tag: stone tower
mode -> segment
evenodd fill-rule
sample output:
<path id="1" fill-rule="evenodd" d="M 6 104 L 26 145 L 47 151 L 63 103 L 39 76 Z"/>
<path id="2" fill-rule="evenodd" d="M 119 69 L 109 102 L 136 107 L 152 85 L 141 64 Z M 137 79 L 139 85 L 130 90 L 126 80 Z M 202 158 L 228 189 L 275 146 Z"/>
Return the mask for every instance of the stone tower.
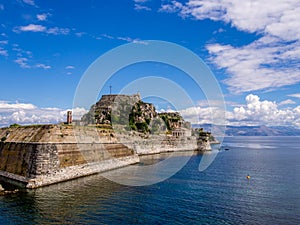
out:
<path id="1" fill-rule="evenodd" d="M 72 111 L 67 111 L 67 124 L 71 124 L 72 122 Z"/>

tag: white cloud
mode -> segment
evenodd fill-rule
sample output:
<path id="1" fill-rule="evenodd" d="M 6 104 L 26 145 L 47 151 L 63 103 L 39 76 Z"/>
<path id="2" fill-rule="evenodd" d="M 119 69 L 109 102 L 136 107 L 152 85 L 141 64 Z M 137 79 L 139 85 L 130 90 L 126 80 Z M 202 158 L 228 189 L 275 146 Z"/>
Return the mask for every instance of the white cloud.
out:
<path id="1" fill-rule="evenodd" d="M 32 24 L 28 24 L 30 25 L 24 26 L 17 27 L 19 28 L 16 31 L 20 30 L 18 31 L 28 32 L 26 31 L 35 32 L 44 32 L 46 31 L 46 27 L 41 25 Z"/>
<path id="2" fill-rule="evenodd" d="M 296 94 L 291 94 L 287 96 L 298 98 L 300 98 L 300 93 L 294 93 Z"/>
<path id="3" fill-rule="evenodd" d="M 149 11 L 151 11 L 151 8 L 150 7 L 139 4 L 135 4 L 134 7 L 135 10 L 140 11 L 144 10 Z"/>
<path id="4" fill-rule="evenodd" d="M 110 35 L 106 34 L 102 34 L 101 36 L 108 39 L 114 39 L 114 37 Z"/>
<path id="5" fill-rule="evenodd" d="M 0 109 L 1 111 L 6 110 L 14 110 L 23 109 L 21 110 L 28 109 L 26 110 L 31 109 L 29 110 L 33 109 L 36 109 L 36 106 L 32 105 L 34 104 L 26 103 L 21 103 L 17 102 L 13 103 L 6 101 L 0 101 Z"/>
<path id="6" fill-rule="evenodd" d="M 265 100 L 261 100 L 259 96 L 250 94 L 245 97 L 245 104 L 237 107 L 234 107 L 233 111 L 229 111 L 223 112 L 217 105 L 213 106 L 197 106 L 188 108 L 180 111 L 185 120 L 192 122 L 194 124 L 221 124 L 230 125 L 245 126 L 256 125 L 279 126 L 291 126 L 300 127 L 300 106 L 293 107 L 281 108 L 287 105 L 295 104 L 295 102 L 288 100 L 278 103 L 271 101 Z M 220 118 L 224 117 L 225 112 L 226 117 L 226 121 L 221 122 Z"/>
<path id="7" fill-rule="evenodd" d="M 39 32 L 56 35 L 63 34 L 61 35 L 66 35 L 70 33 L 70 29 L 68 28 L 62 28 L 56 27 L 48 28 L 42 25 L 34 24 L 28 24 L 30 25 L 16 27 L 12 30 L 17 33 L 22 32 Z"/>
<path id="8" fill-rule="evenodd" d="M 43 64 L 44 63 L 39 63 L 34 65 L 30 64 L 32 65 L 29 64 L 29 59 L 25 57 L 18 57 L 14 62 L 16 63 L 22 68 L 28 69 L 33 68 L 49 69 L 51 69 L 51 66 Z"/>
<path id="9" fill-rule="evenodd" d="M 32 58 L 32 52 L 30 51 L 21 49 L 18 44 L 13 44 L 13 46 L 12 50 L 16 52 L 17 58 L 14 62 L 15 62 L 20 65 L 20 67 L 24 68 L 28 68 L 32 67 L 28 65 L 29 58 Z"/>
<path id="10" fill-rule="evenodd" d="M 270 44 L 266 44 L 268 38 L 264 37 L 248 45 L 241 47 L 235 47 L 228 45 L 212 44 L 206 46 L 211 56 L 211 60 L 221 69 L 225 69 L 230 76 L 224 82 L 229 86 L 229 90 L 234 93 L 249 92 L 255 90 L 260 90 L 280 87 L 294 84 L 300 82 L 300 75 L 299 70 L 296 65 L 287 62 L 294 60 L 286 53 L 295 49 L 300 48 L 300 42 L 287 45 L 281 45 L 276 43 L 275 41 Z"/>
<path id="11" fill-rule="evenodd" d="M 144 3 L 150 1 L 148 0 L 134 0 L 135 3 Z"/>
<path id="12" fill-rule="evenodd" d="M 82 116 L 88 112 L 89 111 L 83 108 L 75 107 L 77 108 L 72 109 L 68 109 L 64 111 L 63 111 L 64 113 L 63 115 L 65 119 L 66 117 L 67 111 L 72 111 L 72 116 L 74 120 L 78 120 L 81 119 Z"/>
<path id="13" fill-rule="evenodd" d="M 0 101 L 0 126 L 8 126 L 13 123 L 24 124 L 46 124 L 64 122 L 66 119 L 66 114 L 70 109 L 64 110 L 66 109 L 52 108 L 40 108 L 32 104 L 28 103 L 15 103 L 4 101 Z M 76 108 L 72 110 L 74 119 L 80 119 L 83 114 L 87 113 L 87 110 L 82 108 Z"/>
<path id="14" fill-rule="evenodd" d="M 147 44 L 146 42 L 137 38 L 125 37 L 116 37 L 106 34 L 102 34 L 101 36 L 108 39 L 115 40 L 125 41 L 131 43 L 143 44 Z M 102 39 L 100 38 L 95 38 L 98 39 Z"/>
<path id="15" fill-rule="evenodd" d="M 39 21 L 46 21 L 48 17 L 48 16 L 52 15 L 48 13 L 43 13 L 41 14 L 37 14 L 37 16 L 36 16 Z"/>
<path id="16" fill-rule="evenodd" d="M 298 67 L 300 60 L 300 4 L 299 0 L 274 0 L 271 5 L 269 1 L 251 0 L 218 0 L 214 1 L 206 0 L 189 0 L 185 5 L 175 0 L 162 5 L 160 11 L 176 13 L 182 17 L 188 17 L 199 20 L 210 19 L 214 21 L 222 21 L 231 25 L 241 31 L 259 34 L 260 38 L 247 45 L 236 47 L 232 45 L 217 44 L 210 44 L 206 46 L 211 56 L 211 60 L 217 67 L 226 71 L 229 76 L 224 82 L 228 85 L 230 91 L 234 93 L 249 92 L 256 90 L 272 89 L 293 84 L 300 82 L 300 72 Z"/>
<path id="17" fill-rule="evenodd" d="M 147 11 L 151 11 L 151 8 L 145 5 L 148 1 L 149 3 L 149 0 L 134 0 L 134 9 L 138 11 L 146 10 Z"/>
<path id="18" fill-rule="evenodd" d="M 38 68 L 47 69 L 51 69 L 51 66 L 43 64 L 36 64 L 35 67 Z"/>
<path id="19" fill-rule="evenodd" d="M 70 33 L 70 29 L 68 28 L 64 28 L 55 27 L 47 29 L 46 33 L 50 34 L 59 35 L 59 34 L 66 35 Z"/>
<path id="20" fill-rule="evenodd" d="M 32 0 L 23 0 L 23 2 L 27 4 L 32 6 L 36 6 L 34 1 Z"/>
<path id="21" fill-rule="evenodd" d="M 131 43 L 146 44 L 146 42 L 136 38 L 136 39 L 128 37 L 118 37 L 115 39 L 125 41 Z"/>
<path id="22" fill-rule="evenodd" d="M 231 116 L 228 119 L 229 123 L 233 124 L 237 124 L 250 125 L 248 124 L 257 125 L 287 125 L 298 126 L 300 125 L 296 121 L 300 121 L 300 113 L 299 106 L 293 109 L 289 108 L 279 109 L 279 106 L 283 104 L 265 100 L 261 102 L 260 98 L 256 95 L 251 94 L 246 97 L 246 105 L 239 107 L 234 108 L 233 112 L 228 114 Z"/>
<path id="23" fill-rule="evenodd" d="M 65 69 L 75 69 L 75 67 L 71 65 L 67 66 L 66 65 Z"/>
<path id="24" fill-rule="evenodd" d="M 0 47 L 0 55 L 5 56 L 7 57 L 8 55 L 8 51 Z"/>
<path id="25" fill-rule="evenodd" d="M 241 1 L 237 0 L 217 0 L 213 1 L 207 0 L 190 0 L 184 5 L 177 1 L 172 1 L 171 3 L 163 4 L 162 8 L 166 5 L 178 9 L 180 15 L 192 17 L 199 20 L 208 19 L 230 23 L 235 27 L 241 30 L 249 32 L 267 32 L 273 34 L 279 34 L 286 38 L 283 29 L 287 31 L 298 33 L 300 32 L 297 28 L 299 25 L 299 10 L 300 4 L 298 0 L 274 0 L 271 5 L 268 1 L 252 0 L 245 0 Z M 290 28 L 296 28 L 292 31 Z M 281 25 L 289 25 L 285 27 Z"/>
<path id="26" fill-rule="evenodd" d="M 30 66 L 28 64 L 28 59 L 24 57 L 20 57 L 22 58 L 18 58 L 13 62 L 15 62 L 22 68 L 30 68 Z"/>
<path id="27" fill-rule="evenodd" d="M 183 4 L 179 2 L 175 1 L 171 1 L 173 2 L 166 4 L 162 4 L 160 9 L 158 10 L 159 12 L 174 13 L 179 12 L 185 8 Z"/>
<path id="28" fill-rule="evenodd" d="M 87 33 L 84 32 L 78 32 L 74 34 L 78 37 L 81 37 Z"/>
<path id="29" fill-rule="evenodd" d="M 278 104 L 279 106 L 288 105 L 296 104 L 296 102 L 290 99 L 286 99 L 288 100 L 285 100 L 281 102 Z"/>
<path id="30" fill-rule="evenodd" d="M 1 42 L 0 40 L 0 44 L 5 45 L 9 44 L 8 43 L 8 40 L 2 40 Z"/>
<path id="31" fill-rule="evenodd" d="M 190 122 L 193 124 L 203 124 L 212 122 L 212 108 L 206 107 L 208 108 L 203 108 L 199 106 L 197 107 L 191 107 L 180 111 L 181 114 L 185 120 Z"/>

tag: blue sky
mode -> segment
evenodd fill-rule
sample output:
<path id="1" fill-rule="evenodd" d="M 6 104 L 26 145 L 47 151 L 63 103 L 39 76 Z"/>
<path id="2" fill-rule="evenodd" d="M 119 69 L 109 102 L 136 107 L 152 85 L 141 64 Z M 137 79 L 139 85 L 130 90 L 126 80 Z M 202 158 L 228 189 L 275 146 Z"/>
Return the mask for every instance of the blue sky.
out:
<path id="1" fill-rule="evenodd" d="M 270 2 L 259 0 L 230 1 L 226 0 L 189 0 L 183 1 L 151 0 L 59 0 L 0 0 L 0 54 L 1 76 L 0 103 L 0 126 L 5 126 L 11 123 L 55 123 L 64 119 L 66 110 L 72 108 L 74 94 L 81 77 L 92 62 L 107 51 L 126 43 L 141 43 L 145 40 L 161 40 L 175 43 L 189 49 L 202 58 L 215 75 L 223 91 L 227 109 L 226 116 L 228 125 L 288 125 L 300 127 L 300 15 L 300 0 L 278 0 Z M 156 73 L 173 80 L 189 91 L 195 105 L 181 111 L 185 118 L 195 122 L 200 116 L 199 123 L 211 122 L 211 115 L 214 111 L 213 106 L 208 106 L 202 94 L 193 92 L 193 84 L 187 79 L 181 78 L 180 72 L 157 64 L 146 64 L 123 70 L 123 79 L 112 79 L 113 92 L 118 93 L 126 83 L 134 79 Z M 100 94 L 108 93 L 110 88 L 106 85 Z M 157 108 L 163 110 L 165 106 L 157 101 Z M 74 113 L 83 113 L 85 109 L 75 109 Z M 168 73 L 172 73 L 172 79 Z"/>

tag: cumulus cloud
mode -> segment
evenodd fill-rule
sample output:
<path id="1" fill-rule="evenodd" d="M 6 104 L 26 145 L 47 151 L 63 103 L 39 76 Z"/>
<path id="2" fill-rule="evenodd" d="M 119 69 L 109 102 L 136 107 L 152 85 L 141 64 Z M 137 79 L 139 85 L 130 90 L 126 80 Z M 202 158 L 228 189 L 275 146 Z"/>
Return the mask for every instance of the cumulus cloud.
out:
<path id="1" fill-rule="evenodd" d="M 41 25 L 34 24 L 30 24 L 26 26 L 22 26 L 18 27 L 19 28 L 17 30 L 25 32 L 31 31 L 29 32 L 44 32 L 46 31 L 46 27 Z"/>
<path id="2" fill-rule="evenodd" d="M 70 29 L 68 28 L 62 28 L 56 27 L 48 28 L 42 25 L 36 24 L 28 24 L 30 25 L 16 27 L 12 30 L 17 33 L 24 32 L 39 32 L 56 35 L 66 35 L 70 33 Z"/>
<path id="3" fill-rule="evenodd" d="M 36 109 L 36 106 L 32 105 L 34 104 L 26 103 L 19 103 L 17 102 L 13 103 L 6 101 L 0 101 L 0 109 L 3 113 L 3 110 L 9 111 L 19 109 L 25 110 L 29 110 Z"/>
<path id="4" fill-rule="evenodd" d="M 52 15 L 48 13 L 43 13 L 41 14 L 37 14 L 37 16 L 36 16 L 39 21 L 46 21 L 48 17 L 48 16 Z"/>
<path id="5" fill-rule="evenodd" d="M 246 97 L 246 102 L 245 106 L 238 107 L 234 108 L 233 112 L 230 118 L 228 118 L 230 122 L 235 123 L 245 123 L 249 122 L 255 125 L 285 125 L 300 126 L 299 122 L 300 118 L 300 113 L 299 106 L 293 109 L 291 108 L 280 109 L 278 103 L 266 100 L 263 101 L 256 95 L 251 94 Z"/>
<path id="6" fill-rule="evenodd" d="M 215 105 L 211 106 L 204 105 L 204 104 L 182 110 L 180 112 L 185 119 L 195 124 L 237 125 L 237 126 L 244 125 L 242 126 L 256 125 L 279 126 L 289 126 L 300 127 L 300 106 L 293 107 L 289 107 L 283 108 L 287 105 L 291 106 L 296 103 L 290 99 L 278 103 L 274 101 L 261 100 L 259 96 L 252 94 L 248 94 L 245 99 L 245 104 L 238 106 L 234 107 L 233 111 L 223 111 Z M 224 112 L 226 120 L 222 122 L 220 118 L 224 117 Z"/>
<path id="7" fill-rule="evenodd" d="M 262 90 L 271 89 L 294 84 L 300 82 L 300 74 L 298 65 L 300 61 L 300 20 L 300 2 L 297 0 L 280 0 L 272 1 L 272 5 L 268 1 L 250 0 L 218 0 L 214 1 L 206 0 L 189 0 L 185 5 L 177 1 L 172 1 L 162 5 L 160 11 L 176 13 L 182 17 L 188 17 L 199 20 L 209 19 L 215 21 L 222 21 L 231 25 L 241 31 L 252 33 L 259 34 L 258 39 L 247 45 L 236 47 L 232 45 L 226 45 L 217 43 L 206 46 L 211 56 L 211 60 L 217 67 L 226 71 L 229 76 L 224 82 L 228 85 L 230 91 L 234 93 L 250 92 L 254 90 Z"/>
<path id="8" fill-rule="evenodd" d="M 216 114 L 217 112 L 214 107 L 202 107 L 199 106 L 195 107 L 191 107 L 180 111 L 181 114 L 185 120 L 189 121 L 193 124 L 204 124 L 208 123 L 219 124 L 214 121 L 213 120 L 214 116 L 216 118 Z M 215 115 L 213 115 L 214 113 Z"/>
<path id="9" fill-rule="evenodd" d="M 73 119 L 78 120 L 85 114 L 89 111 L 83 108 L 82 108 L 77 107 L 73 109 L 69 109 L 65 111 L 66 114 L 66 112 L 71 110 L 72 111 L 72 115 Z"/>
<path id="10" fill-rule="evenodd" d="M 64 122 L 66 119 L 67 112 L 71 109 L 47 108 L 40 108 L 32 104 L 28 103 L 9 102 L 5 101 L 0 101 L 0 126 L 8 126 L 13 123 L 24 124 L 46 124 Z M 80 119 L 83 114 L 87 113 L 87 110 L 83 108 L 76 108 L 72 110 L 74 119 Z"/>

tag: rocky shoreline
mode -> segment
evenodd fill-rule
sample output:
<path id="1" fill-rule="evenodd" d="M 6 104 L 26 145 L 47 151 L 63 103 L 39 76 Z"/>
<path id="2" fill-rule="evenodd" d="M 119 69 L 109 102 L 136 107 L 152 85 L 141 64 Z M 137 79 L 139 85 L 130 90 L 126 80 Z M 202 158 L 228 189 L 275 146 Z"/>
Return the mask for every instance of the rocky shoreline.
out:
<path id="1" fill-rule="evenodd" d="M 11 194 L 14 194 L 19 192 L 19 189 L 11 190 L 5 190 L 1 185 L 0 183 L 0 196 Z"/>

